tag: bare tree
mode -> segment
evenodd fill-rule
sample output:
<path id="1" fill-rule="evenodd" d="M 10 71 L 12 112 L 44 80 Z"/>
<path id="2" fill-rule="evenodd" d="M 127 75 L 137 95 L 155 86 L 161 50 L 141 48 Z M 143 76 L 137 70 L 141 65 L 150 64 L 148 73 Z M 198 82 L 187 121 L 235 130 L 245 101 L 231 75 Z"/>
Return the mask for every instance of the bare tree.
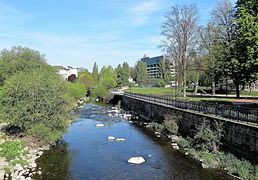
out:
<path id="1" fill-rule="evenodd" d="M 175 5 L 177 6 L 172 6 L 170 11 L 165 15 L 166 20 L 162 25 L 162 30 L 161 35 L 163 35 L 165 39 L 162 42 L 161 46 L 172 59 L 175 62 L 177 75 L 177 80 L 178 84 L 181 88 L 182 93 L 185 98 L 186 94 L 186 68 L 188 61 L 192 58 L 190 58 L 194 50 L 197 43 L 198 31 L 199 26 L 198 25 L 198 10 L 195 5 L 183 6 Z"/>

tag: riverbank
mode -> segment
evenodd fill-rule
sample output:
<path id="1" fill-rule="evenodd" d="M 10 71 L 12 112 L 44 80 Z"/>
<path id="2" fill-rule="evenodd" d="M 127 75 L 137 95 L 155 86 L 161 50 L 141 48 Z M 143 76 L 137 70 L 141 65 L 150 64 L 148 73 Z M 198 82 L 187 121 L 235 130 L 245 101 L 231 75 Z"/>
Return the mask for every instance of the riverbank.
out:
<path id="1" fill-rule="evenodd" d="M 0 127 L 0 179 L 18 179 L 22 180 L 26 179 L 28 180 L 32 179 L 32 176 L 36 174 L 41 174 L 40 169 L 37 169 L 37 165 L 35 161 L 43 154 L 43 151 L 50 149 L 50 145 L 39 141 L 33 138 L 28 136 L 20 137 L 12 136 L 8 136 L 4 131 L 6 124 L 1 124 Z"/>
<path id="2" fill-rule="evenodd" d="M 9 125 L 5 123 L 1 123 L 0 126 L 0 179 L 12 179 L 29 180 L 37 174 L 39 175 L 42 173 L 40 168 L 37 168 L 36 160 L 41 157 L 42 154 L 53 146 L 55 145 L 42 140 L 39 140 L 29 135 L 21 133 L 15 133 L 11 135 L 5 130 Z M 89 101 L 89 99 L 85 97 L 78 100 L 76 104 L 74 104 L 74 110 L 79 109 L 83 107 L 85 103 Z M 73 123 L 72 117 L 68 124 Z"/>
<path id="3" fill-rule="evenodd" d="M 199 144 L 194 144 L 196 139 L 188 137 L 187 138 L 180 136 L 178 132 L 178 128 L 176 124 L 171 125 L 172 123 L 170 122 L 170 127 L 165 124 L 161 124 L 155 123 L 150 122 L 148 123 L 142 119 L 138 120 L 133 122 L 135 123 L 138 121 L 138 125 L 151 130 L 154 135 L 158 138 L 163 137 L 169 139 L 172 148 L 179 151 L 187 157 L 195 161 L 198 165 L 204 169 L 217 169 L 223 171 L 227 173 L 232 177 L 237 179 L 254 180 L 258 180 L 258 165 L 255 166 L 248 161 L 244 159 L 240 159 L 230 153 L 226 153 L 222 151 L 218 151 L 218 150 L 214 152 L 208 149 L 207 148 L 206 144 L 202 144 L 198 138 Z M 198 134 L 204 137 L 201 138 L 206 138 L 211 144 L 215 144 L 203 133 Z M 217 134 L 217 132 L 212 133 L 209 128 L 210 136 L 215 133 Z M 208 127 L 205 128 L 208 129 Z"/>

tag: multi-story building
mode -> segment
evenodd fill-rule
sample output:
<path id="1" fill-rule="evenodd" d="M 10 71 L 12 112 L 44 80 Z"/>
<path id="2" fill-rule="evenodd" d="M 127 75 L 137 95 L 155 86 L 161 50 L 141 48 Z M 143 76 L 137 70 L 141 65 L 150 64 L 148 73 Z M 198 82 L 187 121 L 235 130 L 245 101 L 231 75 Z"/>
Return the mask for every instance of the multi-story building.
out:
<path id="1" fill-rule="evenodd" d="M 160 64 L 161 60 L 165 59 L 166 57 L 162 55 L 163 56 L 158 56 L 150 58 L 148 57 L 143 57 L 141 60 L 146 63 L 147 67 L 147 71 L 149 79 L 150 78 L 155 78 L 159 79 L 161 76 L 160 68 Z M 173 65 L 170 61 L 170 70 L 171 76 L 174 76 L 175 74 L 175 70 Z"/>
<path id="2" fill-rule="evenodd" d="M 78 77 L 78 68 L 74 68 L 70 66 L 53 66 L 58 70 L 58 74 L 60 74 L 64 79 L 68 80 L 68 77 L 72 75 L 76 75 L 74 76 Z"/>

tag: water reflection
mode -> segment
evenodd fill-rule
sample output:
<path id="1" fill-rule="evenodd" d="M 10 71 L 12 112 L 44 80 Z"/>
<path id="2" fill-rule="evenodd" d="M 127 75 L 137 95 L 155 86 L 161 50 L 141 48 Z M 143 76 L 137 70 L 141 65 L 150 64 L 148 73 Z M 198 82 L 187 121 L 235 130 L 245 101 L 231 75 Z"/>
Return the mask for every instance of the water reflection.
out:
<path id="1" fill-rule="evenodd" d="M 72 179 L 80 180 L 89 179 L 138 179 L 144 180 L 145 179 L 163 179 L 188 180 L 201 179 L 205 180 L 210 179 L 230 179 L 230 177 L 224 174 L 220 174 L 215 170 L 205 170 L 200 167 L 194 162 L 186 157 L 178 151 L 174 151 L 166 140 L 156 138 L 153 133 L 142 127 L 133 125 L 118 117 L 111 117 L 107 115 L 109 107 L 92 104 L 88 104 L 80 113 L 80 119 L 76 122 L 70 125 L 68 132 L 64 135 L 63 140 L 59 142 L 57 146 L 46 152 L 37 161 L 38 167 L 42 168 L 42 175 L 35 176 L 34 179 L 51 179 L 55 180 Z M 138 156 L 142 156 L 146 159 L 146 163 L 138 166 L 128 164 L 127 161 L 131 156 Z M 110 135 L 125 138 L 126 142 L 111 142 L 106 139 Z M 96 128 L 95 125 L 100 122 L 105 124 L 105 128 Z"/>

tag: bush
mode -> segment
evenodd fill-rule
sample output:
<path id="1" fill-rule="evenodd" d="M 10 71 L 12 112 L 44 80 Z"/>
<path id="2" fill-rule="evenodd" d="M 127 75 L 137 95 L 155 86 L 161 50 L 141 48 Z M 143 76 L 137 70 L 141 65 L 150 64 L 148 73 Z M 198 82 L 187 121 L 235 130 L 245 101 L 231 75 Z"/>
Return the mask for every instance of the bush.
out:
<path id="1" fill-rule="evenodd" d="M 158 123 L 149 123 L 149 127 L 153 129 L 158 132 L 162 133 L 164 131 L 165 127 L 162 125 Z"/>
<path id="2" fill-rule="evenodd" d="M 190 141 L 186 139 L 181 137 L 177 142 L 179 146 L 183 147 L 184 148 L 190 148 L 191 146 L 191 145 Z"/>
<path id="3" fill-rule="evenodd" d="M 197 130 L 197 132 L 194 137 L 194 147 L 200 150 L 206 150 L 210 151 L 217 152 L 220 144 L 221 144 L 221 139 L 223 136 L 224 131 L 223 128 L 223 123 L 214 121 L 213 127 L 207 122 L 203 122 L 203 123 Z"/>
<path id="4" fill-rule="evenodd" d="M 165 81 L 161 79 L 161 80 L 158 81 L 157 87 L 165 87 L 166 83 Z"/>
<path id="5" fill-rule="evenodd" d="M 84 85 L 79 83 L 75 83 L 67 82 L 65 84 L 65 90 L 67 95 L 74 100 L 77 100 L 81 98 L 81 97 L 85 97 L 86 95 L 86 89 Z"/>
<path id="6" fill-rule="evenodd" d="M 164 123 L 163 123 L 165 127 L 169 132 L 173 134 L 177 134 L 178 132 L 179 126 L 178 128 L 176 117 L 170 114 L 167 114 L 165 117 Z"/>
<path id="7" fill-rule="evenodd" d="M 12 161 L 11 160 L 20 158 L 23 155 L 25 155 L 25 151 L 24 150 L 25 146 L 25 142 L 21 141 L 17 141 L 19 140 L 15 141 L 7 141 L 2 144 L 0 144 L 0 155 L 1 157 L 5 157 L 8 161 Z"/>
<path id="8" fill-rule="evenodd" d="M 49 143 L 53 143 L 55 142 L 61 137 L 62 133 L 63 132 L 57 131 L 51 131 L 51 129 L 47 127 L 43 124 L 38 124 L 36 125 L 30 129 L 28 130 L 28 134 L 29 134 L 35 138 L 45 141 Z"/>
<path id="9" fill-rule="evenodd" d="M 64 82 L 59 75 L 56 74 L 52 68 L 48 67 L 43 67 L 45 68 L 32 69 L 28 72 L 21 72 L 7 79 L 3 87 L 3 92 L 0 98 L 0 102 L 3 106 L 2 113 L 2 117 L 5 121 L 11 125 L 19 127 L 26 131 L 27 130 L 32 128 L 36 125 L 40 123 L 51 129 L 51 131 L 58 131 L 62 132 L 66 130 L 70 111 L 69 107 L 69 103 L 66 97 L 64 86 Z"/>

